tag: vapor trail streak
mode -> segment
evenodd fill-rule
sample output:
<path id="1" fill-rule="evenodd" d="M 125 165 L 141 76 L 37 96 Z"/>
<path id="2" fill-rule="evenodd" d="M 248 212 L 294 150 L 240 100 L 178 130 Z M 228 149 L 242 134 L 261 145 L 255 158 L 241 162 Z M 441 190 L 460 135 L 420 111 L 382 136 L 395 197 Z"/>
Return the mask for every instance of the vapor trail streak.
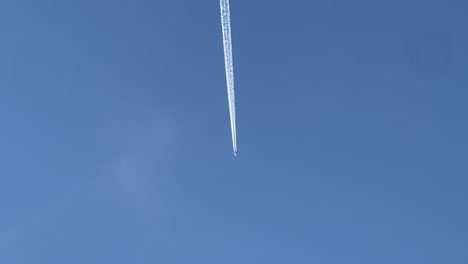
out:
<path id="1" fill-rule="evenodd" d="M 232 139 L 233 149 L 234 155 L 237 155 L 236 121 L 235 104 L 234 79 L 234 74 L 232 52 L 231 29 L 230 21 L 230 17 L 229 0 L 220 0 L 221 22 L 222 26 L 223 42 L 224 52 L 225 66 L 228 98 Z"/>

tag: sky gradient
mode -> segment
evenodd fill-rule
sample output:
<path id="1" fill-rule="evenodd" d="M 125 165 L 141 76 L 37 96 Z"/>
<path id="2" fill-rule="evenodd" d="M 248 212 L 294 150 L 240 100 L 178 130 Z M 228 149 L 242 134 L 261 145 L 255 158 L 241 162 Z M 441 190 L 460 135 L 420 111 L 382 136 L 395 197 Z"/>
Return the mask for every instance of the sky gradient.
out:
<path id="1" fill-rule="evenodd" d="M 468 263 L 468 103 L 468 32 L 468 2 L 459 0 L 327 1 L 230 0 L 236 92 L 238 156 L 232 156 L 219 7 L 219 1 L 127 0 L 2 0 L 0 10 L 0 263 L 116 263 L 218 263 L 278 263 L 363 264 Z"/>

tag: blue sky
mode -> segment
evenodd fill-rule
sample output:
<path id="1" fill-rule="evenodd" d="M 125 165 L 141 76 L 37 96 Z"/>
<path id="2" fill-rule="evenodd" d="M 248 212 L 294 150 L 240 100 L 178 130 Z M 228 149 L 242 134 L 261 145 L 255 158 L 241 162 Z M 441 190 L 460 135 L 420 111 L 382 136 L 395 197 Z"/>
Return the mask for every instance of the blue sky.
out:
<path id="1" fill-rule="evenodd" d="M 463 1 L 369 1 L 304 1 L 230 1 L 236 86 L 239 156 L 232 156 L 218 1 L 78 0 L 52 1 L 2 0 L 0 10 L 0 263 L 21 263 L 337 263 L 468 263 L 468 178 L 467 74 L 468 64 L 467 3 Z"/>

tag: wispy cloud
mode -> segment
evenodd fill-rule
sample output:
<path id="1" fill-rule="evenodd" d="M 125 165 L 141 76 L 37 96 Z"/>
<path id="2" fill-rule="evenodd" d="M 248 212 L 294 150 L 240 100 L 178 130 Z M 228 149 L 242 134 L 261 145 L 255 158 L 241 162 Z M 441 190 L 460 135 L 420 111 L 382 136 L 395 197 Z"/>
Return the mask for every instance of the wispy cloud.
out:
<path id="1" fill-rule="evenodd" d="M 159 201 L 158 182 L 161 178 L 166 176 L 167 150 L 176 140 L 178 134 L 176 124 L 173 118 L 146 107 L 136 106 L 124 108 L 116 117 L 104 118 L 102 131 L 112 139 L 107 141 L 105 145 L 113 150 L 100 167 L 96 168 L 87 175 L 81 175 L 83 182 L 70 187 L 66 194 L 55 201 L 45 205 L 13 225 L 0 228 L 0 253 L 11 249 L 22 247 L 27 241 L 34 240 L 38 234 L 37 230 L 54 230 L 53 223 L 60 219 L 70 221 L 74 218 L 69 216 L 81 213 L 89 213 L 88 206 L 94 202 L 107 204 L 113 206 L 131 208 L 136 218 L 151 219 L 157 217 Z"/>

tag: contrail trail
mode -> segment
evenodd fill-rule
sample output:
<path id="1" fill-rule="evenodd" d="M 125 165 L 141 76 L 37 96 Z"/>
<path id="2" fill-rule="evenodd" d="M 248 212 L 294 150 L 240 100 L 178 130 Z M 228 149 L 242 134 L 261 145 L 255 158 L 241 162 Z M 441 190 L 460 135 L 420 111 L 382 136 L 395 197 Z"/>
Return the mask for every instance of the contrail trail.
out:
<path id="1" fill-rule="evenodd" d="M 220 0 L 221 21 L 222 27 L 223 41 L 224 53 L 227 87 L 228 101 L 229 105 L 230 121 L 232 137 L 233 151 L 234 155 L 237 156 L 236 122 L 235 103 L 234 80 L 234 74 L 232 52 L 231 29 L 230 21 L 230 17 L 229 0 Z"/>

